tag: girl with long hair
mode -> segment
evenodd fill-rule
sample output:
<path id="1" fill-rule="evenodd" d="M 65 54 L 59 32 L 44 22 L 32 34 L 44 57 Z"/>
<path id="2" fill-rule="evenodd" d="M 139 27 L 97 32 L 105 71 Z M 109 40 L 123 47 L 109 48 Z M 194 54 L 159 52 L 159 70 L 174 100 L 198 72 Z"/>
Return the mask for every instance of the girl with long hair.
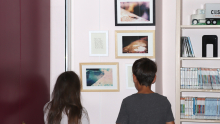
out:
<path id="1" fill-rule="evenodd" d="M 45 124 L 89 124 L 89 120 L 87 112 L 83 107 L 81 103 L 80 94 L 81 85 L 80 84 L 80 80 L 76 73 L 72 71 L 69 71 L 61 73 L 57 79 L 52 95 L 52 100 L 45 105 L 44 108 L 44 120 Z"/>

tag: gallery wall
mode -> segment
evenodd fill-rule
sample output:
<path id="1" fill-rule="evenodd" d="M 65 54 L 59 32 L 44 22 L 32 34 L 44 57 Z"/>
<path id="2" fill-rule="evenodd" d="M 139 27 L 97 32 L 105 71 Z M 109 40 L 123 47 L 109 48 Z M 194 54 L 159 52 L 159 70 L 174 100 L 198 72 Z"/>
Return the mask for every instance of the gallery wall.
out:
<path id="1" fill-rule="evenodd" d="M 107 5 L 103 5 L 102 9 L 108 6 L 112 8 L 110 10 L 109 21 L 100 23 L 100 30 L 109 30 L 109 38 L 111 34 L 111 37 L 108 42 L 114 44 L 114 30 L 134 30 L 138 29 L 149 30 L 156 29 L 156 61 L 158 66 L 158 70 L 157 74 L 158 76 L 155 89 L 157 93 L 163 94 L 168 97 L 172 105 L 173 112 L 175 112 L 175 78 L 174 80 L 175 72 L 175 8 L 175 2 L 172 0 L 167 0 L 163 1 L 156 1 L 156 27 L 120 27 L 114 27 L 114 2 L 104 1 L 111 4 Z M 79 75 L 79 62 L 88 62 L 87 56 L 91 61 L 100 61 L 102 62 L 107 61 L 106 59 L 116 62 L 120 62 L 120 92 L 114 93 L 82 93 L 83 103 L 88 110 L 91 120 L 91 124 L 102 124 L 101 122 L 107 121 L 111 124 L 115 122 L 120 106 L 122 99 L 127 96 L 131 94 L 137 92 L 133 90 L 126 90 L 123 78 L 125 78 L 125 63 L 132 63 L 134 59 L 119 60 L 114 58 L 114 45 L 111 45 L 109 49 L 109 57 L 99 57 L 88 57 L 89 53 L 87 49 L 86 53 L 85 61 L 79 56 L 82 52 L 72 49 L 72 64 L 72 69 L 76 71 Z M 65 24 L 64 26 L 65 20 L 64 21 L 65 13 L 65 0 L 57 0 L 55 1 L 51 1 L 51 59 L 50 94 L 52 92 L 57 76 L 65 70 L 65 64 L 64 59 L 65 53 Z M 88 49 L 88 41 L 89 30 L 99 30 L 98 23 L 92 23 L 97 25 L 93 29 L 89 29 L 81 34 L 82 35 L 87 37 L 86 40 L 87 44 L 85 45 Z M 77 42 L 81 42 L 83 40 L 75 41 L 75 32 L 78 32 L 77 28 L 72 23 L 72 29 L 74 29 L 71 33 L 72 37 L 72 41 Z M 72 15 L 78 9 L 72 8 Z M 91 5 L 95 5 L 94 2 L 95 2 L 97 5 L 98 1 L 93 1 Z M 108 29 L 103 27 L 107 25 L 111 27 Z M 87 29 L 87 26 L 81 26 L 81 28 Z M 83 12 L 83 16 L 90 14 Z M 75 14 L 72 18 L 73 23 L 74 23 Z M 101 18 L 108 16 L 102 14 Z M 72 3 L 72 6 L 76 6 L 76 3 Z M 73 48 L 76 48 L 75 44 L 72 44 Z M 77 53 L 78 58 L 74 57 Z M 102 112 L 101 109 L 106 111 Z M 170 19 L 166 19 L 169 17 Z M 106 103 L 110 102 L 110 104 Z M 105 102 L 102 101 L 105 100 Z"/>
<path id="2" fill-rule="evenodd" d="M 82 102 L 83 106 L 87 109 L 89 116 L 91 124 L 111 124 L 115 123 L 120 109 L 121 103 L 124 98 L 137 92 L 136 90 L 132 90 L 126 89 L 126 64 L 131 64 L 137 59 L 115 59 L 115 30 L 155 30 L 156 28 L 161 31 L 161 21 L 160 19 L 157 21 L 159 26 L 155 28 L 155 26 L 115 26 L 114 0 L 109 1 L 105 0 L 83 0 L 79 1 L 75 1 L 72 5 L 73 9 L 72 16 L 72 39 L 71 43 L 72 43 L 71 61 L 73 62 L 71 66 L 74 71 L 80 76 L 80 71 L 79 63 L 92 62 L 119 62 L 119 76 L 120 92 L 82 92 Z M 101 56 L 93 57 L 89 55 L 89 31 L 105 31 L 108 30 L 108 36 L 109 44 L 108 42 L 109 55 L 105 57 Z M 156 53 L 156 59 L 152 59 L 157 62 L 157 57 L 161 57 L 160 48 L 161 39 L 156 38 L 156 49 L 158 53 Z M 161 72 L 161 62 L 159 62 L 158 65 L 159 66 L 158 71 Z M 158 74 L 158 81 L 162 78 L 160 74 Z M 151 87 L 155 92 L 155 85 Z M 162 37 L 157 35 L 156 35 L 156 37 Z M 161 90 L 158 91 L 162 94 Z M 158 6 L 162 4 L 160 3 Z"/>

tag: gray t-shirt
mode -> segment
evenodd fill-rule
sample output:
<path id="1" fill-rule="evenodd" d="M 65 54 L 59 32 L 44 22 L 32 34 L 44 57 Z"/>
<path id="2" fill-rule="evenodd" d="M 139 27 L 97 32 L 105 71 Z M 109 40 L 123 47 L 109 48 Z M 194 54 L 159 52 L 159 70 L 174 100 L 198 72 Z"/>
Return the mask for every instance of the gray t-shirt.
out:
<path id="1" fill-rule="evenodd" d="M 160 95 L 156 93 L 152 93 L 150 94 L 134 94 L 125 98 L 122 102 L 121 108 L 117 119 L 116 123 L 123 124 L 164 124 L 167 122 L 175 121 L 171 110 L 171 105 L 167 98 L 164 96 Z"/>

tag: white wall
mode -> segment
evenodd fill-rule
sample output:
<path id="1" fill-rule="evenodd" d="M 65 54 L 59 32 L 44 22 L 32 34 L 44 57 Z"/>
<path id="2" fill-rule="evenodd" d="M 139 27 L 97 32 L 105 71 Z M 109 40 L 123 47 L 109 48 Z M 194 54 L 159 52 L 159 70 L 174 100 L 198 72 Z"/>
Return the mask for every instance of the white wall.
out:
<path id="1" fill-rule="evenodd" d="M 50 17 L 51 15 L 50 26 L 51 30 L 50 31 L 50 45 L 51 45 L 50 49 L 51 53 L 50 54 L 50 94 L 51 94 L 57 77 L 58 77 L 59 74 L 65 71 L 65 0 L 51 0 L 50 3 L 51 4 L 50 9 Z"/>

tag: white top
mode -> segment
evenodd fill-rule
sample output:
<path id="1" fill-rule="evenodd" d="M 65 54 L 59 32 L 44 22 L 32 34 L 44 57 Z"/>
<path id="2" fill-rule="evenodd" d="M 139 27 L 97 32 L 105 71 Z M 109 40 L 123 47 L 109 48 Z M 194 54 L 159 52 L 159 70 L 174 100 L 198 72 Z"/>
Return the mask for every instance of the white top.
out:
<path id="1" fill-rule="evenodd" d="M 82 114 L 81 121 L 82 123 L 80 124 L 90 124 L 89 121 L 89 116 L 88 118 L 85 112 L 87 110 L 84 109 Z M 62 116 L 62 118 L 60 124 L 68 124 L 68 117 L 63 111 Z M 47 124 L 47 122 L 46 119 L 47 121 L 48 109 L 45 111 L 45 109 L 48 103 L 46 103 L 43 110 L 45 112 L 44 115 L 44 123 Z"/>

